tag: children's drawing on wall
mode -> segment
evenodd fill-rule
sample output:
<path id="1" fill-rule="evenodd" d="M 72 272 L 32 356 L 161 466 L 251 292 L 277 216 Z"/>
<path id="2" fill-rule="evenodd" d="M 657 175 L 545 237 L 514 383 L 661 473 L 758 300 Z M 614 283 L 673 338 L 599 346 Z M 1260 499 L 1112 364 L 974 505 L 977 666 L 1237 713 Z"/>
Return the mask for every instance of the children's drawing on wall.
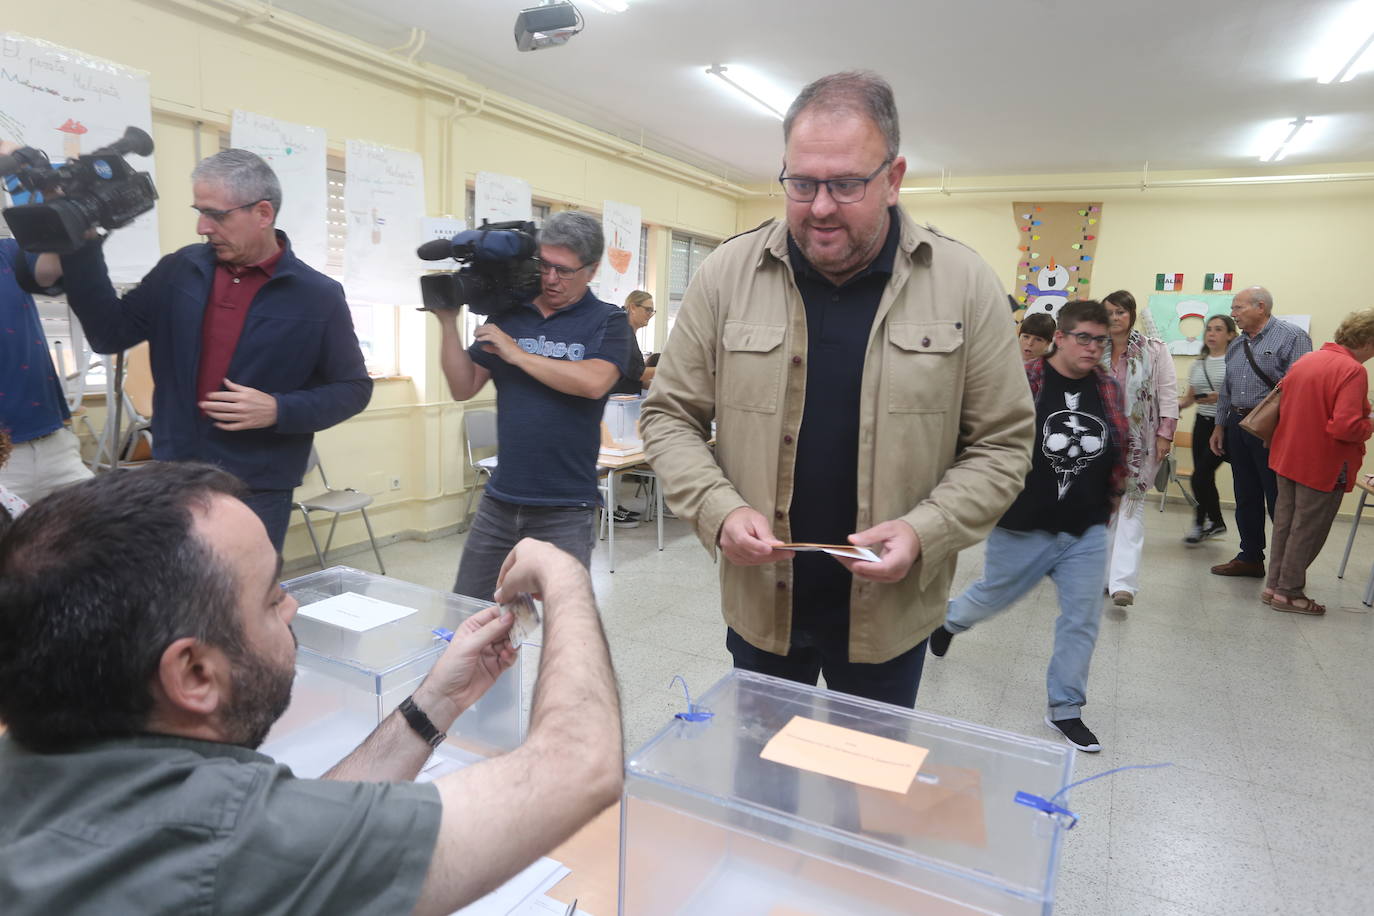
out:
<path id="1" fill-rule="evenodd" d="M 1101 227 L 1102 203 L 1042 202 L 1017 202 L 1013 205 L 1013 215 L 1020 233 L 1013 311 L 1018 323 L 1025 314 L 1040 313 L 1056 317 L 1059 310 L 1067 301 L 1090 297 L 1091 276 Z"/>
<path id="2" fill-rule="evenodd" d="M 1205 293 L 1193 294 L 1157 293 L 1150 296 L 1148 308 L 1160 337 L 1171 354 L 1196 356 L 1201 353 L 1206 320 L 1214 315 L 1229 315 L 1234 293 Z"/>

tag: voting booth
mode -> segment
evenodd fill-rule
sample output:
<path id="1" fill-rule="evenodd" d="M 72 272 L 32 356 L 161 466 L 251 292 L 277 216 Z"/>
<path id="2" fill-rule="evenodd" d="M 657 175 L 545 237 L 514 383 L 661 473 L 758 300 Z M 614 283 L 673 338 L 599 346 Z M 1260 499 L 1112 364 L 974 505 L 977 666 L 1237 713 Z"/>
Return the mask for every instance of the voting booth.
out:
<path id="1" fill-rule="evenodd" d="M 1064 821 L 1015 801 L 1018 791 L 1049 799 L 1071 779 L 1074 751 L 1068 747 L 737 670 L 700 697 L 692 713 L 676 719 L 628 760 L 621 816 L 620 913 L 625 914 L 757 914 L 761 916 L 904 916 L 908 914 L 1049 914 Z"/>
<path id="2" fill-rule="evenodd" d="M 290 767 L 297 776 L 315 778 L 348 754 L 418 686 L 448 644 L 434 629 L 456 631 L 463 621 L 490 604 L 341 565 L 284 582 L 283 586 L 301 605 L 292 626 L 298 639 L 297 670 L 290 707 L 274 727 L 261 751 Z M 448 731 L 449 740 L 439 747 L 420 776 L 426 778 L 517 747 L 523 736 L 520 658 Z"/>

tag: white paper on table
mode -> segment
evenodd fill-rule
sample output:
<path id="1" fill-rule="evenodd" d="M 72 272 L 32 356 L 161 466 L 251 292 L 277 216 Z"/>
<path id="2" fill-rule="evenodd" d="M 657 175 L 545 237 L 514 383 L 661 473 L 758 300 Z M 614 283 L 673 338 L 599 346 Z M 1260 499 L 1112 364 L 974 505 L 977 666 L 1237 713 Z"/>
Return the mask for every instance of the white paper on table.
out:
<path id="1" fill-rule="evenodd" d="M 364 632 L 395 621 L 416 613 L 416 609 L 399 605 L 357 593 L 347 592 L 298 608 L 298 614 L 356 632 Z"/>
<path id="2" fill-rule="evenodd" d="M 526 907 L 569 874 L 570 870 L 555 860 L 543 857 L 503 885 L 482 898 L 455 912 L 452 916 L 507 916 L 527 912 Z"/>
<path id="3" fill-rule="evenodd" d="M 518 911 L 518 916 L 565 916 L 568 904 L 545 895 L 534 899 Z M 593 916 L 579 905 L 576 911 L 577 916 Z"/>

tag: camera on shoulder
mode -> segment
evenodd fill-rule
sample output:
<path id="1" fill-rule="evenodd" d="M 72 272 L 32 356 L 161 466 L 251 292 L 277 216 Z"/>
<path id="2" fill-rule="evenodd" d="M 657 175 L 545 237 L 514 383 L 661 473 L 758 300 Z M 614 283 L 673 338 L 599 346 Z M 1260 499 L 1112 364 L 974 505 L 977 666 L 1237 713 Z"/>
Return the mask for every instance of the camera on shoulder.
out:
<path id="1" fill-rule="evenodd" d="M 28 192 L 30 200 L 5 209 L 3 215 L 18 244 L 28 252 L 69 254 L 82 246 L 93 227 L 111 230 L 122 227 L 153 207 L 158 194 L 148 173 L 136 171 L 123 157 L 128 154 L 151 156 L 154 147 L 152 138 L 140 129 L 130 126 L 119 140 L 99 150 L 75 158 L 54 167 L 45 153 L 32 147 L 19 148 L 13 154 L 0 156 L 0 174 L 11 193 Z"/>
<path id="2" fill-rule="evenodd" d="M 449 240 L 440 239 L 425 243 L 418 248 L 417 255 L 424 260 L 456 259 L 464 265 L 455 271 L 427 274 L 421 277 L 422 311 L 453 311 L 466 305 L 473 314 L 495 315 L 529 302 L 539 294 L 541 287 L 535 255 L 537 251 L 535 223 L 520 220 L 491 223 L 484 220 L 479 228 L 458 233 Z"/>

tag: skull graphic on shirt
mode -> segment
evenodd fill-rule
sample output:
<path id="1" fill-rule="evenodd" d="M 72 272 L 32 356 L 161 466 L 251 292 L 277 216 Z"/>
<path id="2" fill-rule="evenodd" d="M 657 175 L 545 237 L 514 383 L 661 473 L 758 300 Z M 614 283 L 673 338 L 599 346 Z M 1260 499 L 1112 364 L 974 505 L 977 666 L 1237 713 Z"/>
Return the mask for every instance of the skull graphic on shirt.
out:
<path id="1" fill-rule="evenodd" d="M 1080 395 L 1065 393 L 1065 409 L 1052 413 L 1046 418 L 1042 430 L 1042 452 L 1049 460 L 1058 480 L 1058 498 L 1062 500 L 1081 471 L 1104 452 L 1107 441 L 1107 427 L 1102 419 L 1078 410 Z"/>

